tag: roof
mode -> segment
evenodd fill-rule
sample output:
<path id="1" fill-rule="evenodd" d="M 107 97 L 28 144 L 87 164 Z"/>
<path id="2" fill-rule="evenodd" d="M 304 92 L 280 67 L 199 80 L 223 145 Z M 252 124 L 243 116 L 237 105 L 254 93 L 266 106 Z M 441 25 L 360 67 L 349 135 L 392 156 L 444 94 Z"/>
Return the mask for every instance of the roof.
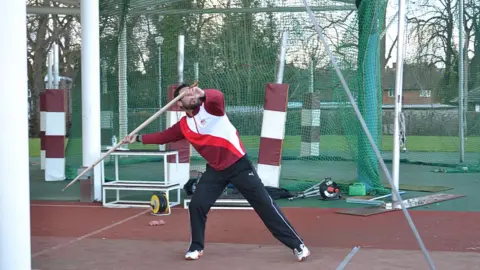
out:
<path id="1" fill-rule="evenodd" d="M 437 87 L 443 78 L 442 70 L 434 67 L 411 65 L 404 65 L 403 84 L 403 90 L 432 90 Z M 315 88 L 318 90 L 330 89 L 335 86 L 341 86 L 340 82 L 336 73 L 332 70 L 317 70 L 315 73 L 315 80 L 326 82 Z M 396 68 L 387 68 L 382 75 L 382 89 L 394 89 L 396 81 Z M 357 70 L 342 70 L 342 74 L 347 82 L 347 83 L 356 82 Z"/>
<path id="2" fill-rule="evenodd" d="M 480 85 L 472 90 L 468 91 L 467 95 L 467 99 L 469 103 L 479 103 L 480 105 Z M 458 97 L 457 97 L 453 99 L 452 98 L 451 102 L 458 102 Z"/>
<path id="3" fill-rule="evenodd" d="M 403 70 L 404 68 L 403 81 L 403 89 L 406 90 L 431 90 L 435 89 L 443 78 L 442 70 L 437 68 L 428 66 L 410 65 L 405 64 Z M 382 85 L 382 89 L 394 89 L 396 80 L 396 68 L 388 68 L 383 72 Z"/>

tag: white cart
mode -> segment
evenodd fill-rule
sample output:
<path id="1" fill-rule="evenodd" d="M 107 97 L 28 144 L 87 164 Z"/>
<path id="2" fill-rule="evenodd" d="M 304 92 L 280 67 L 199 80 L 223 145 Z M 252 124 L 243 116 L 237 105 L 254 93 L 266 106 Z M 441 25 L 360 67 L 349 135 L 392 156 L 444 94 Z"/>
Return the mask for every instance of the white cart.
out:
<path id="1" fill-rule="evenodd" d="M 110 154 L 114 159 L 115 179 L 114 181 L 106 182 L 104 176 L 102 180 L 102 202 L 104 207 L 115 208 L 138 207 L 150 207 L 150 201 L 140 201 L 122 200 L 120 194 L 121 191 L 145 191 L 150 193 L 150 197 L 153 192 L 165 192 L 166 196 L 169 200 L 170 207 L 178 206 L 181 202 L 181 188 L 179 183 L 169 181 L 173 177 L 169 177 L 169 173 L 173 173 L 167 170 L 167 157 L 171 155 L 175 155 L 176 164 L 178 164 L 178 151 L 142 150 L 116 150 Z M 119 156 L 152 156 L 162 156 L 164 165 L 164 178 L 159 181 L 124 180 L 120 180 L 119 173 Z M 107 190 L 116 190 L 116 197 L 114 201 L 107 201 L 106 194 Z M 175 201 L 170 201 L 169 194 L 172 191 L 177 191 L 177 197 Z M 101 166 L 104 166 L 103 161 Z"/>

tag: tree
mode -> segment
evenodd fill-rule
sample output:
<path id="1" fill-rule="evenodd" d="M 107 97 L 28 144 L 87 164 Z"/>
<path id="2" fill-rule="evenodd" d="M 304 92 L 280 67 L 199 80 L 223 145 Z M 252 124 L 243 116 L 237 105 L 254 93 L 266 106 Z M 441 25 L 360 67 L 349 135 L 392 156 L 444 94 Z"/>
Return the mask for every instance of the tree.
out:
<path id="1" fill-rule="evenodd" d="M 472 0 L 467 0 L 465 7 L 465 44 L 466 64 L 465 73 L 468 74 L 466 81 L 468 89 L 475 89 L 476 87 L 480 87 L 480 2 Z M 470 60 L 468 55 L 473 55 Z"/>
<path id="2" fill-rule="evenodd" d="M 410 34 L 410 38 L 418 41 L 418 47 L 416 58 L 417 62 L 427 63 L 442 69 L 444 74 L 444 78 L 438 86 L 435 92 L 436 97 L 442 102 L 447 102 L 458 96 L 458 81 L 459 77 L 458 70 L 458 39 L 455 34 L 458 29 L 458 0 L 436 0 L 434 1 L 421 1 L 416 4 L 416 14 L 408 19 L 409 24 L 413 26 L 413 30 Z M 464 64 L 465 90 L 479 84 L 480 75 L 480 45 L 477 45 L 480 37 L 479 25 L 480 9 L 480 2 L 472 0 L 466 0 L 465 2 L 463 18 L 465 22 L 463 31 L 465 40 L 464 55 Z"/>
<path id="3" fill-rule="evenodd" d="M 55 41 L 59 46 L 59 72 L 65 76 L 74 78 L 79 61 L 80 50 L 78 40 L 79 35 L 76 31 L 79 25 L 79 19 L 77 16 L 45 15 L 35 15 L 29 14 L 27 17 L 27 52 L 29 88 L 31 92 L 31 100 L 30 113 L 31 117 L 30 124 L 30 135 L 35 137 L 39 135 L 40 127 L 40 93 L 45 87 L 44 79 L 47 72 L 47 54 Z M 65 6 L 65 5 L 49 0 L 28 0 L 27 4 L 31 6 L 54 7 Z"/>
<path id="4" fill-rule="evenodd" d="M 413 24 L 414 29 L 411 34 L 417 38 L 418 44 L 418 57 L 420 62 L 427 62 L 444 68 L 444 77 L 435 94 L 440 101 L 445 102 L 457 96 L 457 91 L 455 86 L 458 81 L 458 75 L 454 72 L 454 67 L 457 61 L 458 53 L 454 45 L 454 32 L 456 23 L 455 15 L 457 8 L 457 0 L 437 0 L 435 1 L 425 1 L 419 4 L 424 13 L 419 16 L 408 18 L 408 23 Z"/>

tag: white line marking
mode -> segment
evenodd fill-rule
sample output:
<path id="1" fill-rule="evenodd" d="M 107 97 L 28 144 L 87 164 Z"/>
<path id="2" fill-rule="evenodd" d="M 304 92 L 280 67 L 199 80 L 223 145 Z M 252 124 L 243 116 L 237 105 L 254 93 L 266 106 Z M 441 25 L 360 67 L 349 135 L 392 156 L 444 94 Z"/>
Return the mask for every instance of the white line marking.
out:
<path id="1" fill-rule="evenodd" d="M 31 206 L 38 207 L 63 207 L 80 208 L 103 208 L 103 206 L 99 205 L 86 205 L 68 204 L 61 204 L 57 205 L 53 204 L 31 204 Z"/>
<path id="2" fill-rule="evenodd" d="M 38 256 L 57 249 L 67 246 L 84 239 L 104 231 L 131 220 L 136 218 L 152 210 L 148 209 L 129 217 L 117 222 L 110 225 L 104 227 L 100 229 L 84 235 L 82 236 L 72 240 L 66 243 L 57 245 L 55 246 L 36 253 L 32 255 L 32 259 Z"/>
<path id="3" fill-rule="evenodd" d="M 358 251 L 360 249 L 359 245 L 358 247 L 354 247 L 352 250 L 344 259 L 336 269 L 337 270 L 343 270 L 345 267 L 350 261 L 353 257 Z"/>

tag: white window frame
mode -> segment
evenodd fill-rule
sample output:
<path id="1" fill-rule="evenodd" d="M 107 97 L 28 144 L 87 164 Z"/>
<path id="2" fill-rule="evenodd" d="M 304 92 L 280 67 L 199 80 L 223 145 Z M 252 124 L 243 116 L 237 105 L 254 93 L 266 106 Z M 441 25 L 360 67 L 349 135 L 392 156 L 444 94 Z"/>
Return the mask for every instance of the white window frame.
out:
<path id="1" fill-rule="evenodd" d="M 428 98 L 431 97 L 431 90 L 420 90 L 419 96 L 422 97 Z"/>
<path id="2" fill-rule="evenodd" d="M 394 97 L 395 95 L 395 89 L 392 88 L 388 90 L 388 97 Z"/>

